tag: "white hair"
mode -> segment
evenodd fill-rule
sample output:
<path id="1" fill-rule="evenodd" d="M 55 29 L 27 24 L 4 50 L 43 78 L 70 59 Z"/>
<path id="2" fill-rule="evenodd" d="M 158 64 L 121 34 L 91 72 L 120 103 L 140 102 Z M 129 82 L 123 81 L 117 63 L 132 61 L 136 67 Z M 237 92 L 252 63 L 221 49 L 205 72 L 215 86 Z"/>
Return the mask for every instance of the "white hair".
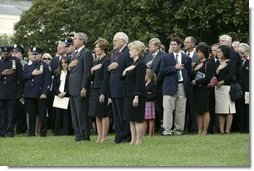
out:
<path id="1" fill-rule="evenodd" d="M 222 38 L 226 38 L 227 42 L 227 45 L 230 46 L 231 46 L 232 42 L 232 38 L 230 36 L 226 35 L 223 35 L 219 37 L 220 41 Z"/>
<path id="2" fill-rule="evenodd" d="M 239 46 L 239 51 L 243 51 L 244 52 L 249 51 L 249 45 L 245 43 L 240 43 Z"/>
<path id="3" fill-rule="evenodd" d="M 129 38 L 128 38 L 127 34 L 126 34 L 123 32 L 117 32 L 114 37 L 116 37 L 123 40 L 125 44 L 129 44 L 128 43 Z"/>

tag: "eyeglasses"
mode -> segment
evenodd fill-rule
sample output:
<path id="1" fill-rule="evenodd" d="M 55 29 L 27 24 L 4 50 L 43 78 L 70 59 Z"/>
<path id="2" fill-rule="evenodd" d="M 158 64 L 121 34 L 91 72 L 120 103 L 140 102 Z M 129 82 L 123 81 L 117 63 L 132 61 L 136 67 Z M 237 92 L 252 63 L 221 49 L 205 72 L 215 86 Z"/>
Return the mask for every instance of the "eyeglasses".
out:
<path id="1" fill-rule="evenodd" d="M 51 58 L 43 58 L 43 60 L 51 60 Z"/>

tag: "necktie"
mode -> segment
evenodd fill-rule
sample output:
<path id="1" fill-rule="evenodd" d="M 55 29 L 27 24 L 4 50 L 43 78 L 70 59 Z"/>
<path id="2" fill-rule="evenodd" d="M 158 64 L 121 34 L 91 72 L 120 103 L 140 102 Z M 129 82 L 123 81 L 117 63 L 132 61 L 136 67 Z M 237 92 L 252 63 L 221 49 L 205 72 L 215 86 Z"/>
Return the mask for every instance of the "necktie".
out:
<path id="1" fill-rule="evenodd" d="M 120 52 L 117 52 L 114 59 L 116 61 L 120 55 Z"/>
<path id="2" fill-rule="evenodd" d="M 178 70 L 177 73 L 178 81 L 181 79 L 180 70 Z M 175 58 L 177 65 L 179 63 L 178 59 L 178 55 L 177 53 Z"/>
<path id="3" fill-rule="evenodd" d="M 72 57 L 72 60 L 75 60 L 77 55 L 78 51 L 75 51 L 75 52 Z"/>

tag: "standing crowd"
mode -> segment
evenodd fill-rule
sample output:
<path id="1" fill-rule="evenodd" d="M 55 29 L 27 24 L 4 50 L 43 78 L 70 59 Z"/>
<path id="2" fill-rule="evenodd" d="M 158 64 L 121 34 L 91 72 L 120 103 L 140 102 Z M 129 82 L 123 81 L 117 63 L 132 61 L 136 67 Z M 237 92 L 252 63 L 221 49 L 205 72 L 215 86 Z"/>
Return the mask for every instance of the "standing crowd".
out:
<path id="1" fill-rule="evenodd" d="M 113 50 L 110 50 L 109 42 L 105 38 L 100 38 L 94 42 L 94 50 L 90 51 L 87 47 L 88 38 L 85 33 L 75 33 L 73 38 L 68 38 L 63 42 L 59 40 L 55 57 L 38 47 L 34 47 L 28 51 L 28 59 L 23 59 L 24 50 L 22 46 L 1 46 L 0 55 L 0 137 L 14 137 L 15 133 L 27 133 L 28 137 L 38 134 L 42 137 L 47 136 L 47 132 L 50 128 L 55 136 L 64 135 L 75 135 L 75 141 L 89 141 L 92 128 L 96 130 L 97 138 L 96 143 L 102 143 L 106 141 L 110 128 L 115 132 L 114 143 L 128 142 L 132 144 L 141 144 L 143 135 L 154 136 L 156 132 L 163 136 L 190 134 L 206 135 L 215 133 L 226 134 L 233 132 L 249 133 L 249 44 L 232 41 L 232 37 L 225 35 L 219 36 L 219 42 L 210 46 L 204 42 L 197 43 L 193 36 L 188 36 L 183 41 L 178 37 L 171 37 L 168 53 L 163 50 L 161 42 L 158 38 L 151 38 L 147 47 L 140 41 L 129 42 L 128 36 L 122 32 L 117 32 L 113 38 Z M 231 86 L 236 83 L 240 84 L 243 95 L 236 100 L 232 100 L 230 94 Z M 67 108 L 52 107 L 57 95 L 61 99 L 69 99 Z"/>

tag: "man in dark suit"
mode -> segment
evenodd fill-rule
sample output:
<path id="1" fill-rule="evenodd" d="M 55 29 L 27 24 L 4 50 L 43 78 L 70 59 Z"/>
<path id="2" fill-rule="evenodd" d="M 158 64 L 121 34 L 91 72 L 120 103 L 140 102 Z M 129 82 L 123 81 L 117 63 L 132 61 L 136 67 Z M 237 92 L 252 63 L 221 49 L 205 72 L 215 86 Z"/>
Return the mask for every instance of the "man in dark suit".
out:
<path id="1" fill-rule="evenodd" d="M 163 126 L 164 130 L 161 135 L 171 135 L 173 134 L 180 135 L 183 133 L 185 121 L 186 97 L 188 96 L 189 86 L 190 82 L 189 77 L 191 73 L 191 58 L 185 54 L 181 53 L 181 49 L 182 42 L 179 37 L 173 37 L 170 42 L 170 47 L 173 52 L 164 56 L 163 56 L 161 64 L 161 73 L 164 78 L 163 83 L 163 105 L 164 109 L 163 118 Z M 175 110 L 175 114 L 173 118 L 174 109 Z M 173 125 L 174 122 L 174 127 Z"/>
<path id="2" fill-rule="evenodd" d="M 22 70 L 22 66 L 19 59 L 12 57 L 12 47 L 5 46 L 1 47 L 2 51 L 2 53 L 0 63 L 0 137 L 4 137 L 5 135 L 9 137 L 14 137 L 14 116 L 16 109 L 16 102 L 20 94 Z"/>
<path id="3" fill-rule="evenodd" d="M 29 116 L 29 123 L 28 136 L 35 136 L 36 115 L 39 114 L 40 121 L 41 125 L 40 130 L 40 136 L 44 137 L 47 136 L 47 103 L 46 99 L 50 89 L 51 83 L 51 74 L 49 69 L 49 65 L 41 60 L 42 54 L 43 54 L 43 50 L 39 48 L 34 47 L 31 52 L 31 64 L 25 64 L 24 69 L 23 77 L 25 86 L 24 88 L 25 108 Z"/>
<path id="4" fill-rule="evenodd" d="M 239 48 L 239 54 L 240 54 L 242 59 L 240 63 L 239 70 L 239 80 L 242 90 L 244 94 L 242 98 L 239 100 L 240 105 L 239 116 L 239 122 L 240 132 L 243 133 L 249 133 L 249 70 L 250 72 L 249 63 L 249 45 L 245 43 L 240 43 Z"/>
<path id="5" fill-rule="evenodd" d="M 127 46 L 128 42 L 128 36 L 124 33 L 123 32 L 119 32 L 114 35 L 113 42 L 114 46 L 113 61 L 108 67 L 108 72 L 109 70 L 111 72 L 110 77 L 110 93 L 112 101 L 113 119 L 113 123 L 115 127 L 116 133 L 114 142 L 116 143 L 127 142 L 131 140 L 131 138 L 129 122 L 124 114 L 123 107 L 124 109 L 123 103 L 124 105 L 124 81 L 120 80 L 120 78 L 122 74 L 125 69 L 126 68 L 133 63 L 133 60 L 130 58 L 129 54 L 129 50 Z"/>
<path id="6" fill-rule="evenodd" d="M 60 41 L 58 42 L 57 51 L 57 55 L 54 57 L 53 58 L 51 64 L 50 63 L 52 73 L 54 74 L 54 73 L 58 67 L 59 63 L 59 62 L 61 58 L 66 56 L 66 51 L 65 42 Z"/>
<path id="7" fill-rule="evenodd" d="M 155 99 L 156 106 L 155 108 L 156 112 L 155 125 L 155 129 L 157 129 L 161 134 L 161 128 L 163 117 L 163 113 L 162 98 L 163 100 L 162 91 L 162 86 L 163 78 L 161 75 L 160 71 L 161 61 L 162 57 L 166 54 L 165 52 L 161 51 L 161 43 L 160 39 L 156 38 L 152 38 L 149 42 L 149 51 L 148 55 L 145 56 L 144 61 L 146 64 L 148 68 L 152 69 L 156 76 L 156 87 L 157 85 L 156 94 L 156 101 Z"/>
<path id="8" fill-rule="evenodd" d="M 187 99 L 186 109 L 185 124 L 185 131 L 189 133 L 196 133 L 197 131 L 197 115 L 194 111 L 193 106 L 194 105 L 193 100 L 194 102 L 193 95 L 194 97 L 193 92 L 191 85 L 190 86 L 189 93 Z M 187 36 L 184 41 L 184 45 L 185 53 L 191 58 L 191 62 L 192 68 L 193 69 L 195 65 L 198 61 L 198 58 L 195 47 L 196 41 L 196 39 L 192 36 Z"/>
<path id="9" fill-rule="evenodd" d="M 219 129 L 218 117 L 219 116 L 215 115 L 215 92 L 214 87 L 210 87 L 209 104 L 210 102 L 209 107 L 210 121 L 208 129 L 208 133 L 210 133 L 212 134 L 218 131 Z M 218 44 L 213 44 L 211 47 L 211 54 L 208 60 L 211 65 L 213 73 L 213 77 L 215 74 L 216 70 L 216 66 L 220 64 L 219 63 L 217 55 L 217 50 L 219 46 Z"/>
<path id="10" fill-rule="evenodd" d="M 72 62 L 69 65 L 70 72 L 69 79 L 69 87 L 70 101 L 72 121 L 75 137 L 75 141 L 81 141 L 85 140 L 90 141 L 90 136 L 89 119 L 88 115 L 89 107 L 90 87 L 91 83 L 91 69 L 93 65 L 93 58 L 92 53 L 84 46 L 87 44 L 88 38 L 85 33 L 75 33 L 73 40 L 76 51 L 76 55 Z"/>

